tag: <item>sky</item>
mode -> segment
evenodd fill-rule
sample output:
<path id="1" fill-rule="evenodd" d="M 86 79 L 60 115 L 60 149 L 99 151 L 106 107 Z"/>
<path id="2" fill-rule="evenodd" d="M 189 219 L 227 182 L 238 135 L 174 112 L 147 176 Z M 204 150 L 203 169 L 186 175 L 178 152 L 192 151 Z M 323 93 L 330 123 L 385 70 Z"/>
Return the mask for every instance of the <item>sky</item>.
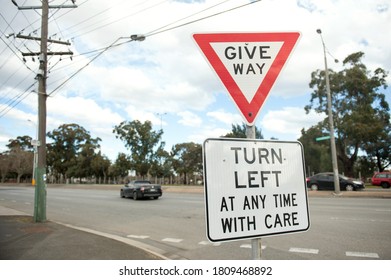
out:
<path id="1" fill-rule="evenodd" d="M 49 50 L 59 52 L 72 52 L 73 55 L 51 56 L 48 60 L 47 95 L 47 131 L 52 131 L 63 124 L 75 123 L 85 128 L 92 136 L 101 138 L 101 152 L 114 162 L 119 152 L 128 152 L 123 144 L 112 132 L 114 127 L 124 121 L 151 121 L 155 130 L 163 129 L 164 133 L 162 137 L 168 151 L 176 144 L 188 142 L 203 143 L 205 139 L 219 137 L 231 131 L 233 124 L 241 124 L 245 121 L 225 87 L 207 61 L 193 38 L 193 34 L 219 33 L 282 32 L 300 32 L 300 38 L 270 91 L 254 123 L 266 139 L 276 138 L 283 141 L 295 141 L 300 137 L 302 128 L 307 129 L 325 118 L 325 114 L 305 113 L 304 106 L 309 104 L 312 90 L 309 86 L 312 72 L 325 67 L 322 40 L 316 30 L 321 29 L 327 52 L 328 67 L 336 72 L 344 69 L 342 62 L 349 54 L 360 51 L 366 53 L 363 62 L 371 72 L 380 67 L 387 71 L 391 70 L 391 0 L 266 0 L 260 1 L 238 0 L 112 0 L 76 0 L 77 8 L 50 9 L 49 36 L 52 40 L 69 41 L 70 45 L 50 43 Z M 5 151 L 9 140 L 26 135 L 36 139 L 38 102 L 38 86 L 36 78 L 39 66 L 38 57 L 21 55 L 39 51 L 39 41 L 19 38 L 18 34 L 35 37 L 41 37 L 40 9 L 19 9 L 10 1 L 2 0 L 0 12 L 0 152 Z M 15 0 L 19 7 L 39 6 L 42 1 L 34 0 Z M 73 1 L 53 0 L 50 5 L 71 5 Z M 144 41 L 130 41 L 130 36 L 136 34 L 146 36 Z M 391 105 L 390 88 L 381 91 L 386 92 L 387 102 Z"/>

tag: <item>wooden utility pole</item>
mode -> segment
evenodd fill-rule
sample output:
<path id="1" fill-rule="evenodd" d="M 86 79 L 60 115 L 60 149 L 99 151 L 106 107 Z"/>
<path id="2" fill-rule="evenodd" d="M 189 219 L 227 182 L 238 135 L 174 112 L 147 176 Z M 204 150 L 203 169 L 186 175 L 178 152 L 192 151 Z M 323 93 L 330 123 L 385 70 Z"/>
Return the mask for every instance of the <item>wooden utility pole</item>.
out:
<path id="1" fill-rule="evenodd" d="M 48 27 L 48 14 L 49 10 L 48 5 L 48 0 L 42 0 L 41 41 L 39 60 L 39 71 L 37 77 L 39 83 L 38 88 L 38 155 L 37 168 L 35 172 L 37 182 L 35 190 L 34 219 L 35 222 L 42 222 L 46 220 L 46 143 L 46 114 L 47 116 L 46 103 L 47 98 L 46 89 L 47 67 L 47 49 Z"/>
<path id="2" fill-rule="evenodd" d="M 40 39 L 40 53 L 25 53 L 24 56 L 37 55 L 39 56 L 39 69 L 37 74 L 38 86 L 38 137 L 37 150 L 38 158 L 35 172 L 36 184 L 35 189 L 34 212 L 34 222 L 42 222 L 46 221 L 46 123 L 47 111 L 46 107 L 47 93 L 46 89 L 47 73 L 47 63 L 48 51 L 47 47 L 48 43 L 48 16 L 50 8 L 73 8 L 77 7 L 76 5 L 70 6 L 49 6 L 48 0 L 42 0 L 42 6 L 37 6 L 21 7 L 14 1 L 12 1 L 19 10 L 36 9 L 42 9 L 41 32 L 41 37 L 37 38 L 29 36 L 20 36 L 18 38 L 35 40 Z M 72 54 L 71 52 L 63 53 L 60 52 L 56 53 L 49 53 L 52 55 Z M 61 42 L 53 42 L 57 44 Z"/>

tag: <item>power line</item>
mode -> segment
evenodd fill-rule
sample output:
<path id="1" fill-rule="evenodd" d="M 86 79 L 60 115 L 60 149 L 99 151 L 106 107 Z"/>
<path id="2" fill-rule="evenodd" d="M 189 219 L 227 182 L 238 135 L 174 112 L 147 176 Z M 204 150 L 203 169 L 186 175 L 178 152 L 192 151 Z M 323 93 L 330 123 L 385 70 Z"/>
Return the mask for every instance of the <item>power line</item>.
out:
<path id="1" fill-rule="evenodd" d="M 203 20 L 235 10 L 261 1 L 262 0 L 257 0 L 238 6 L 213 14 L 194 20 L 172 27 L 164 29 L 164 27 L 172 25 L 173 23 L 164 26 L 160 28 L 150 32 L 143 36 L 144 39 L 151 36 L 155 35 L 175 29 L 197 22 Z M 117 43 L 119 40 L 125 38 L 123 37 L 116 39 L 111 45 L 100 50 L 100 52 L 85 65 L 69 77 L 62 83 L 52 91 L 50 92 L 49 96 L 52 96 L 54 92 L 61 88 L 70 80 L 74 77 L 89 65 L 101 55 L 109 49 L 118 46 L 132 42 L 138 40 L 131 39 L 127 41 L 121 43 Z M 201 12 L 208 10 L 218 5 L 213 6 L 208 8 L 194 14 L 192 16 Z M 230 1 L 227 0 L 223 2 Z M 191 16 L 183 18 L 188 18 Z M 180 21 L 184 19 L 180 19 Z M 135 36 L 137 35 L 132 35 Z"/>
<path id="2" fill-rule="evenodd" d="M 145 36 L 148 37 L 159 34 L 165 32 L 182 27 L 197 22 L 213 17 L 229 12 L 233 11 L 246 6 L 251 5 L 257 2 L 259 2 L 262 0 L 257 0 L 238 6 L 213 14 L 194 20 L 188 22 L 172 27 L 165 29 L 161 29 L 163 30 L 158 29 L 156 30 L 146 34 Z"/>
<path id="3" fill-rule="evenodd" d="M 156 4 L 156 3 L 138 11 L 111 22 L 107 24 L 102 25 L 94 29 L 89 31 L 90 32 L 94 31 L 120 21 L 128 17 L 133 15 L 138 14 L 148 9 L 154 8 L 164 2 L 169 1 L 167 0 L 160 2 Z M 6 46 L 8 46 L 12 53 L 18 57 L 26 66 L 29 70 L 33 72 L 27 65 L 25 59 L 20 58 L 20 56 L 13 50 L 9 44 L 2 39 Z M 50 15 L 49 19 L 52 19 L 51 22 L 55 21 L 59 33 L 63 33 L 62 32 L 54 16 L 61 9 L 55 9 L 57 10 Z M 24 55 L 36 56 L 38 54 L 32 52 L 27 45 L 22 42 L 19 46 L 24 46 L 30 53 L 24 53 Z M 28 27 L 33 27 L 33 25 L 39 22 L 39 18 L 32 22 L 27 19 L 25 15 L 24 16 L 29 24 Z M 88 19 L 96 18 L 99 15 L 104 13 L 108 11 L 108 9 L 106 9 L 101 12 L 92 16 Z M 150 1 L 144 1 L 132 6 L 135 7 L 142 5 L 145 5 L 145 3 Z M 22 36 L 21 33 L 28 29 L 25 27 L 15 36 Z M 61 61 L 61 57 L 50 69 L 51 70 Z M 69 11 L 57 17 L 59 18 L 67 14 L 73 10 L 67 10 Z M 36 34 L 39 28 L 35 28 L 30 34 L 32 33 Z M 22 52 L 18 46 L 13 45 L 13 47 L 20 52 Z M 87 0 L 78 5 L 80 6 L 84 4 L 90 0 Z M 3 65 L 7 64 L 9 59 L 3 62 Z M 8 26 L 11 27 L 11 24 L 7 23 Z M 50 60 L 53 58 L 52 56 L 48 59 Z M 16 34 L 15 30 L 12 34 Z M 115 7 L 114 4 L 111 8 Z M 101 21 L 97 22 L 101 24 Z M 5 22 L 7 20 L 4 18 Z M 76 25 L 79 27 L 81 25 Z M 57 34 L 55 32 L 54 36 Z M 10 54 L 10 59 L 12 56 Z M 69 65 L 64 67 L 69 67 Z M 14 19 L 17 16 L 15 15 Z M 34 62 L 34 57 L 33 60 Z"/>
<path id="4" fill-rule="evenodd" d="M 152 34 L 167 27 L 179 22 L 186 19 L 190 18 L 194 16 L 202 13 L 206 11 L 216 7 L 217 6 L 221 5 L 227 2 L 232 1 L 230 0 L 226 0 L 224 1 L 206 8 L 198 12 L 182 18 L 180 19 L 163 26 L 150 32 L 145 35 L 148 36 L 148 34 Z"/>
<path id="5" fill-rule="evenodd" d="M 5 86 L 11 78 L 23 67 L 22 63 L 19 68 L 14 71 L 3 83 Z M 3 99 L 5 103 L 6 101 L 7 100 L 9 95 L 10 95 L 12 91 L 11 89 L 6 93 L 4 94 L 6 95 L 0 96 L 0 102 L 3 102 Z M 25 78 L 14 87 L 18 87 L 22 82 L 26 80 L 29 75 Z"/>
<path id="6" fill-rule="evenodd" d="M 225 10 L 209 15 L 193 20 L 180 24 L 173 26 L 172 25 L 195 16 L 213 8 L 229 1 L 227 0 L 204 9 L 195 13 L 172 22 L 161 27 L 153 30 L 145 34 L 143 37 L 148 37 L 163 33 L 175 29 L 188 25 L 226 13 L 233 11 L 238 9 L 261 1 L 262 0 L 257 0 L 244 4 Z M 53 94 L 61 88 L 74 77 L 78 74 L 95 60 L 108 50 L 114 47 L 126 44 L 135 40 L 131 39 L 124 42 L 118 43 L 119 39 L 125 39 L 121 37 L 108 46 L 103 48 L 86 52 L 73 57 L 84 56 L 93 54 L 97 54 L 90 59 L 87 63 L 71 75 L 58 86 L 47 95 L 53 96 Z M 125 18 L 141 12 L 151 8 L 155 7 L 166 1 L 161 1 L 161 2 L 143 9 L 133 14 L 131 14 L 109 23 L 101 26 L 100 28 L 106 27 L 107 25 L 112 24 L 121 20 Z M 50 70 L 51 70 L 61 61 L 61 57 L 56 63 Z M 94 15 L 97 16 L 103 13 L 104 11 Z M 68 65 L 67 68 L 74 65 Z M 56 71 L 60 69 L 57 67 Z M 82 3 L 84 4 L 88 0 Z M 88 32 L 92 32 L 91 30 Z"/>
<path id="7" fill-rule="evenodd" d="M 4 108 L 1 110 L 0 111 L 0 118 L 7 114 L 10 110 L 14 108 L 23 100 L 30 94 L 32 93 L 31 88 L 37 83 L 35 82 L 29 86 L 25 91 L 17 95 L 10 103 L 6 104 Z"/>
<path id="8" fill-rule="evenodd" d="M 69 77 L 62 83 L 58 86 L 52 91 L 47 95 L 50 96 L 56 91 L 61 88 L 71 79 L 92 63 L 95 60 L 99 57 L 105 52 L 109 49 L 116 46 L 117 46 L 121 44 L 115 44 L 121 39 L 125 39 L 122 37 L 120 37 L 112 43 L 112 44 L 105 48 L 99 53 L 94 57 L 86 64 Z M 133 41 L 137 41 L 137 38 L 133 39 L 130 39 L 132 40 L 125 42 L 128 43 Z"/>
<path id="9" fill-rule="evenodd" d="M 130 17 L 134 16 L 151 9 L 155 8 L 164 3 L 170 1 L 168 0 L 164 0 L 154 4 L 146 7 L 131 13 L 120 18 L 116 19 L 104 24 L 101 23 L 101 21 L 92 24 L 86 27 L 83 28 L 86 28 L 91 27 L 97 24 L 98 24 L 102 24 L 100 25 L 96 27 L 75 36 L 71 36 L 72 40 L 79 37 L 93 32 L 104 28 L 115 23 L 117 23 L 121 21 Z M 86 22 L 110 10 L 116 6 L 113 6 L 81 22 L 82 23 Z M 69 28 L 65 30 L 67 30 L 72 28 L 76 26 L 80 28 L 80 26 L 78 25 L 74 25 Z M 133 8 L 141 5 L 141 3 L 134 5 Z M 144 1 L 142 4 L 149 2 L 150 1 Z"/>

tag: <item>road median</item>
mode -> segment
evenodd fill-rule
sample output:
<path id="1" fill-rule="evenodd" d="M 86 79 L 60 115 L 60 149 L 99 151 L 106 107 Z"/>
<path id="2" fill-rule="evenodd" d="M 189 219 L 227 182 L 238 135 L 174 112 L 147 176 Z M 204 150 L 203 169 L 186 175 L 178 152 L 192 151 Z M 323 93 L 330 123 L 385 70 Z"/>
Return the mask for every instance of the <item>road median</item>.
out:
<path id="1" fill-rule="evenodd" d="M 361 191 L 341 191 L 338 195 L 332 191 L 316 191 L 308 190 L 308 197 L 332 197 L 347 198 L 358 197 L 365 198 L 363 197 L 372 198 L 391 198 L 391 189 L 372 188 L 368 188 Z M 55 188 L 77 189 L 96 190 L 117 190 L 119 191 L 123 184 L 47 184 L 48 189 Z M 204 186 L 200 185 L 162 185 L 163 192 L 184 193 L 204 193 Z M 0 184 L 0 187 L 10 187 L 14 186 L 19 187 L 33 188 L 33 186 L 28 184 Z"/>

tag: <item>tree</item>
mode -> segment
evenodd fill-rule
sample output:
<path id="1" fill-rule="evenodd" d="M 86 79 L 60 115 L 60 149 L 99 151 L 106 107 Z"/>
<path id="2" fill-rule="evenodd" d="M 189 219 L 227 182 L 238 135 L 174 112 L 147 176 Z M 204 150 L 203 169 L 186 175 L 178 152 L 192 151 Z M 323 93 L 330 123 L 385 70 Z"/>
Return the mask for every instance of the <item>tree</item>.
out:
<path id="1" fill-rule="evenodd" d="M 369 142 L 364 144 L 364 148 L 367 154 L 367 161 L 372 162 L 375 167 L 376 165 L 376 170 L 380 172 L 384 171 L 388 167 L 390 166 L 391 162 L 391 130 L 390 126 L 384 129 L 384 133 L 379 134 L 377 140 L 373 142 Z"/>
<path id="2" fill-rule="evenodd" d="M 32 175 L 33 171 L 33 147 L 31 143 L 33 139 L 29 136 L 19 136 L 15 139 L 10 139 L 7 146 L 10 150 L 8 155 L 9 165 L 9 171 L 15 172 L 17 179 L 17 183 L 20 183 L 21 177 L 24 175 Z"/>
<path id="3" fill-rule="evenodd" d="M 119 153 L 116 160 L 112 166 L 111 164 L 109 171 L 110 175 L 114 177 L 118 180 L 127 176 L 128 176 L 129 172 L 131 169 L 131 162 L 130 157 L 123 153 Z"/>
<path id="4" fill-rule="evenodd" d="M 19 148 L 24 151 L 32 151 L 33 149 L 32 143 L 32 139 L 30 136 L 26 136 L 19 136 L 15 139 L 11 139 L 9 140 L 9 144 L 6 146 L 11 150 L 12 150 L 16 148 Z"/>
<path id="5" fill-rule="evenodd" d="M 100 183 L 100 179 L 103 178 L 103 183 L 106 183 L 109 172 L 109 169 L 111 165 L 111 161 L 99 151 L 99 153 L 94 155 L 91 164 L 92 173 L 95 177 L 99 179 L 99 183 Z"/>
<path id="6" fill-rule="evenodd" d="M 7 152 L 0 153 L 0 168 L 1 182 L 4 183 L 7 176 L 10 171 L 11 165 L 11 161 L 8 150 Z"/>
<path id="7" fill-rule="evenodd" d="M 196 173 L 197 174 L 202 174 L 203 167 L 202 164 L 202 145 L 191 142 L 189 143 L 185 143 L 177 144 L 172 147 L 171 155 L 173 159 L 173 166 L 175 171 L 180 174 L 184 176 L 184 184 L 188 184 L 188 175 Z"/>
<path id="8" fill-rule="evenodd" d="M 11 162 L 10 171 L 16 172 L 17 176 L 17 183 L 20 183 L 21 177 L 24 175 L 31 175 L 33 171 L 33 156 L 34 158 L 33 152 L 29 151 L 25 151 L 20 148 L 21 147 L 16 147 L 11 150 L 9 154 L 9 158 Z"/>
<path id="9" fill-rule="evenodd" d="M 246 124 L 242 123 L 242 125 L 237 124 L 237 125 L 232 124 L 232 131 L 226 134 L 224 137 L 235 138 L 246 138 L 246 132 L 247 128 Z M 255 133 L 256 139 L 263 139 L 263 137 L 261 129 L 257 129 L 256 125 L 255 127 Z"/>
<path id="10" fill-rule="evenodd" d="M 385 95 L 379 91 L 382 87 L 384 90 L 387 86 L 386 82 L 387 72 L 378 67 L 372 74 L 361 61 L 365 54 L 361 52 L 350 54 L 343 62 L 345 69 L 339 72 L 329 70 L 330 84 L 330 88 L 332 95 L 332 112 L 335 124 L 336 140 L 338 159 L 342 162 L 345 173 L 352 177 L 354 165 L 357 159 L 359 150 L 365 151 L 367 143 L 373 143 L 375 147 L 381 144 L 382 139 L 386 139 L 385 135 L 390 135 L 390 121 L 389 106 L 385 99 Z M 317 70 L 311 74 L 311 78 L 310 87 L 314 90 L 311 95 L 310 104 L 305 107 L 307 114 L 312 108 L 317 112 L 327 112 L 327 97 L 325 79 L 325 71 Z"/>
<path id="11" fill-rule="evenodd" d="M 172 176 L 173 172 L 172 173 L 173 169 L 172 158 L 170 154 L 170 153 L 163 149 L 159 149 L 156 153 L 155 159 L 153 160 L 150 171 L 151 176 L 153 176 L 158 178 L 162 178 Z"/>
<path id="12" fill-rule="evenodd" d="M 162 149 L 164 143 L 160 141 L 163 133 L 161 130 L 157 131 L 152 131 L 152 124 L 149 120 L 143 123 L 137 120 L 130 122 L 122 122 L 117 126 L 114 127 L 113 132 L 117 137 L 125 143 L 125 147 L 129 148 L 131 153 L 132 166 L 139 175 L 143 177 L 147 175 L 155 159 L 157 150 Z"/>
<path id="13" fill-rule="evenodd" d="M 95 174 L 94 173 L 92 168 L 92 164 L 95 159 L 96 155 L 95 150 L 96 147 L 95 144 L 91 143 L 90 140 L 86 140 L 86 142 L 81 147 L 79 152 L 77 153 L 76 158 L 76 164 L 68 169 L 68 174 L 66 174 L 70 177 L 82 178 L 86 178 L 90 177 Z"/>
<path id="14" fill-rule="evenodd" d="M 303 144 L 304 148 L 304 154 L 307 173 L 309 175 L 316 173 L 332 170 L 330 145 L 330 141 L 316 141 L 315 139 L 319 137 L 323 136 L 324 129 L 321 124 L 319 124 L 308 129 L 309 130 L 302 129 L 301 136 L 298 140 Z"/>
<path id="15" fill-rule="evenodd" d="M 87 164 L 82 160 L 91 160 L 87 157 L 91 157 L 91 152 L 100 147 L 99 143 L 102 139 L 98 138 L 92 138 L 89 132 L 81 126 L 77 124 L 64 124 L 46 135 L 54 141 L 48 145 L 48 154 L 47 159 L 48 165 L 52 168 L 54 173 L 60 174 L 66 178 L 73 176 L 82 177 L 89 171 L 83 170 L 79 170 L 79 168 L 84 168 Z M 85 159 L 78 161 L 78 157 L 83 150 Z"/>

